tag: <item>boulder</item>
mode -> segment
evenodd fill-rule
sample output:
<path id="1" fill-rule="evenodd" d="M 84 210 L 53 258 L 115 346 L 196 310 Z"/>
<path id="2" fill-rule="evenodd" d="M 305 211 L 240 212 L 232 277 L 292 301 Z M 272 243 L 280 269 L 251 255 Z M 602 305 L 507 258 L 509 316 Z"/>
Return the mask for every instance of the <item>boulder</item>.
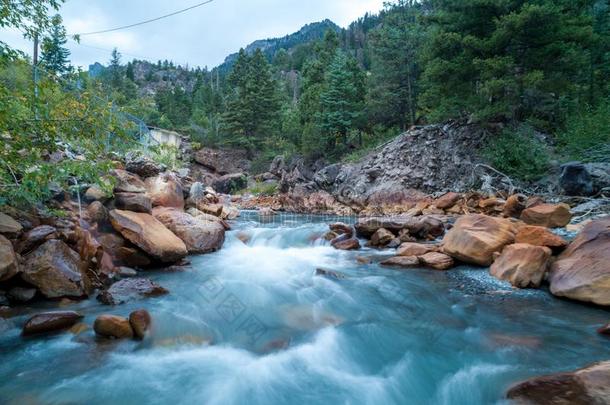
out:
<path id="1" fill-rule="evenodd" d="M 240 213 L 239 209 L 235 208 L 236 207 L 224 205 L 220 216 L 222 220 L 233 220 L 239 217 Z"/>
<path id="2" fill-rule="evenodd" d="M 427 267 L 437 270 L 447 270 L 454 267 L 454 260 L 449 256 L 443 253 L 437 252 L 430 252 L 423 255 L 418 258 L 421 264 Z"/>
<path id="3" fill-rule="evenodd" d="M 516 235 L 515 240 L 516 243 L 523 243 L 538 246 L 545 246 L 550 248 L 556 252 L 563 250 L 568 244 L 566 240 L 550 231 L 548 228 L 536 226 L 525 225 L 520 227 Z"/>
<path id="4" fill-rule="evenodd" d="M 19 271 L 19 266 L 17 256 L 14 251 L 13 247 L 10 241 L 4 237 L 5 236 L 0 235 L 0 281 L 4 281 L 9 279 L 16 275 Z"/>
<path id="5" fill-rule="evenodd" d="M 132 312 L 129 316 L 129 322 L 134 333 L 135 338 L 140 339 L 144 339 L 146 333 L 150 328 L 152 321 L 151 317 L 148 311 L 141 309 Z"/>
<path id="6" fill-rule="evenodd" d="M 526 209 L 522 212 L 521 219 L 527 224 L 532 225 L 543 226 L 549 228 L 564 227 L 569 223 L 572 217 L 569 206 L 565 204 L 541 204 Z"/>
<path id="7" fill-rule="evenodd" d="M 161 206 L 162 207 L 170 207 L 184 209 L 185 203 L 182 185 L 179 179 L 174 175 L 170 173 L 164 173 L 158 176 L 149 178 L 145 181 L 147 192 L 151 200 L 153 207 Z"/>
<path id="8" fill-rule="evenodd" d="M 250 168 L 251 163 L 248 159 L 248 154 L 246 150 L 232 149 L 219 149 L 203 148 L 195 152 L 194 158 L 197 163 L 211 170 L 217 174 L 222 175 L 239 172 L 246 171 Z"/>
<path id="9" fill-rule="evenodd" d="M 225 228 L 219 222 L 207 221 L 192 216 L 180 210 L 169 208 L 155 208 L 153 215 L 158 220 L 182 240 L 191 254 L 198 254 L 207 253 L 219 250 L 223 245 L 225 237 Z"/>
<path id="10" fill-rule="evenodd" d="M 231 228 L 230 224 L 226 221 L 216 216 L 209 214 L 204 213 L 195 208 L 189 208 L 186 212 L 190 215 L 200 220 L 208 222 L 213 222 L 221 224 L 225 230 L 230 230 Z"/>
<path id="11" fill-rule="evenodd" d="M 103 337 L 121 339 L 132 338 L 134 333 L 128 319 L 113 315 L 99 315 L 94 322 L 94 330 L 96 334 Z"/>
<path id="12" fill-rule="evenodd" d="M 139 176 L 133 174 L 121 169 L 116 169 L 110 172 L 111 175 L 115 180 L 114 192 L 117 193 L 123 192 L 130 193 L 142 193 L 146 192 L 146 186 Z"/>
<path id="13" fill-rule="evenodd" d="M 448 209 L 458 203 L 461 198 L 462 200 L 462 194 L 453 192 L 449 192 L 435 200 L 433 205 L 438 208 L 444 210 Z"/>
<path id="14" fill-rule="evenodd" d="M 380 228 L 371 236 L 370 245 L 372 246 L 381 247 L 385 246 L 391 242 L 395 237 L 392 233 L 384 228 Z"/>
<path id="15" fill-rule="evenodd" d="M 335 240 L 331 241 L 331 245 L 336 249 L 341 250 L 357 250 L 361 247 L 359 242 L 358 239 L 351 237 L 353 238 L 348 238 L 340 240 L 336 240 L 342 237 L 340 236 L 341 237 L 335 239 Z"/>
<path id="16" fill-rule="evenodd" d="M 88 295 L 90 288 L 90 282 L 80 256 L 63 242 L 58 240 L 49 240 L 43 244 L 27 256 L 25 264 L 22 269 L 21 277 L 27 282 L 37 287 L 40 292 L 47 298 L 72 297 L 79 298 Z"/>
<path id="17" fill-rule="evenodd" d="M 520 288 L 539 287 L 548 269 L 549 263 L 551 256 L 551 251 L 548 247 L 542 246 L 538 246 L 522 243 L 516 243 L 505 247 L 501 254 L 490 267 L 490 274 L 499 279 L 510 282 L 515 287 Z"/>
<path id="18" fill-rule="evenodd" d="M 22 335 L 30 335 L 54 332 L 70 328 L 84 317 L 80 314 L 73 311 L 57 311 L 55 312 L 48 312 L 36 314 L 27 320 L 23 328 Z"/>
<path id="19" fill-rule="evenodd" d="M 516 227 L 510 220 L 475 214 L 461 217 L 457 220 L 453 227 L 446 235 L 443 241 L 443 251 L 454 258 L 463 262 L 486 266 L 492 265 L 494 253 L 501 251 L 503 247 L 514 242 L 516 231 Z"/>
<path id="20" fill-rule="evenodd" d="M 88 203 L 91 203 L 97 201 L 103 202 L 109 199 L 106 193 L 99 186 L 95 185 L 94 185 L 90 187 L 89 187 L 85 193 L 83 197 L 83 200 Z"/>
<path id="21" fill-rule="evenodd" d="M 22 225 L 11 217 L 1 212 L 0 213 L 0 234 L 6 234 L 9 236 L 15 236 L 20 233 L 23 229 Z"/>
<path id="22" fill-rule="evenodd" d="M 152 209 L 152 202 L 150 198 L 145 194 L 141 193 L 115 193 L 115 204 L 116 208 L 129 211 L 147 213 L 151 213 Z"/>
<path id="23" fill-rule="evenodd" d="M 29 252 L 34 249 L 47 240 L 52 239 L 56 239 L 58 236 L 56 228 L 48 225 L 41 225 L 29 231 L 22 236 L 17 249 L 20 254 L 24 254 Z"/>
<path id="24" fill-rule="evenodd" d="M 96 201 L 92 203 L 87 207 L 86 214 L 87 218 L 91 224 L 98 224 L 98 229 L 107 226 L 109 223 L 108 209 L 99 201 Z"/>
<path id="25" fill-rule="evenodd" d="M 362 218 L 357 221 L 355 225 L 357 236 L 369 238 L 377 231 L 382 228 L 386 229 L 394 234 L 401 235 L 401 232 L 407 230 L 410 235 L 422 239 L 435 238 L 443 235 L 445 230 L 443 222 L 433 216 L 422 216 L 418 217 L 406 216 L 396 216 L 392 217 L 376 217 Z"/>
<path id="26" fill-rule="evenodd" d="M 220 193 L 225 194 L 229 194 L 245 189 L 247 186 L 247 176 L 243 173 L 235 173 L 231 174 L 225 175 L 215 180 L 212 186 L 215 190 Z"/>
<path id="27" fill-rule="evenodd" d="M 153 177 L 166 170 L 166 168 L 162 165 L 156 163 L 150 158 L 139 153 L 129 152 L 126 157 L 126 163 L 125 167 L 127 171 L 138 175 L 143 178 Z"/>
<path id="28" fill-rule="evenodd" d="M 589 196 L 594 193 L 593 180 L 585 165 L 579 162 L 570 162 L 561 166 L 561 173 L 559 179 L 559 184 L 566 195 L 575 196 Z"/>
<path id="29" fill-rule="evenodd" d="M 139 299 L 145 297 L 155 297 L 167 294 L 169 291 L 148 279 L 142 278 L 128 278 L 119 281 L 113 284 L 109 288 L 98 295 L 98 300 L 107 305 L 119 305 L 134 299 Z"/>
<path id="30" fill-rule="evenodd" d="M 515 385 L 508 390 L 507 398 L 519 404 L 560 405 L 583 405 L 606 404 L 610 403 L 610 362 L 606 361 L 588 366 L 572 372 L 566 372 L 533 378 Z"/>
<path id="31" fill-rule="evenodd" d="M 416 243 L 407 242 L 402 244 L 401 244 L 397 251 L 397 256 L 422 256 L 428 253 L 433 252 L 437 252 L 439 248 L 437 245 Z"/>
<path id="32" fill-rule="evenodd" d="M 600 305 L 610 305 L 610 218 L 594 221 L 585 226 L 582 231 L 576 238 L 551 266 L 549 275 L 550 289 L 554 295 L 582 301 L 590 302 Z"/>
<path id="33" fill-rule="evenodd" d="M 396 256 L 381 262 L 380 264 L 383 266 L 395 267 L 410 268 L 421 267 L 420 261 L 417 256 Z"/>
<path id="34" fill-rule="evenodd" d="M 334 232 L 338 235 L 344 234 L 348 234 L 352 236 L 354 232 L 354 229 L 349 225 L 341 222 L 337 222 L 329 225 L 329 229 L 333 232 Z"/>
<path id="35" fill-rule="evenodd" d="M 503 211 L 503 215 L 507 217 L 519 218 L 526 207 L 527 199 L 526 195 L 520 194 L 515 194 L 508 197 L 504 206 Z"/>
<path id="36" fill-rule="evenodd" d="M 175 262 L 186 256 L 188 253 L 186 246 L 180 239 L 150 214 L 118 210 L 112 210 L 109 215 L 113 228 L 131 242 L 140 248 L 152 257 L 165 263 L 170 263 Z"/>

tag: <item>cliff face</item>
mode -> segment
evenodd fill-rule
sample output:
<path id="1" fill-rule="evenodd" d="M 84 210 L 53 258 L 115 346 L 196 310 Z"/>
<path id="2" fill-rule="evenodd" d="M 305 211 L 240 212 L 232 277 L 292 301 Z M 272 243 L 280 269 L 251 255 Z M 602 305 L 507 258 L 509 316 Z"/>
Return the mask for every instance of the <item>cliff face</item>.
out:
<path id="1" fill-rule="evenodd" d="M 466 191 L 479 179 L 474 175 L 476 163 L 480 163 L 477 153 L 488 135 L 478 126 L 453 122 L 441 125 L 432 125 L 414 128 L 373 151 L 359 162 L 352 164 L 336 164 L 322 168 L 306 166 L 302 161 L 298 160 L 288 165 L 276 161 L 271 170 L 281 176 L 281 190 L 294 195 L 304 195 L 318 191 L 328 192 L 340 203 L 356 209 L 373 206 L 402 205 L 412 203 L 422 199 L 428 194 L 446 191 Z"/>

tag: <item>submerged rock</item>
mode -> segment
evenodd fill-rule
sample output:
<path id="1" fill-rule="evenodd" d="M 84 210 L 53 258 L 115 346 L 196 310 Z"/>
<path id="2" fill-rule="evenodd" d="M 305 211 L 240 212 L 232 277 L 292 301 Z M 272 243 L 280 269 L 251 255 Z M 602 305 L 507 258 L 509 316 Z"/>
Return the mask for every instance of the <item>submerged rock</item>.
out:
<path id="1" fill-rule="evenodd" d="M 141 309 L 132 312 L 129 316 L 129 322 L 133 331 L 134 335 L 137 339 L 144 339 L 147 332 L 150 328 L 152 321 L 152 319 L 148 311 Z"/>
<path id="2" fill-rule="evenodd" d="M 128 319 L 113 315 L 99 315 L 94 322 L 94 330 L 97 335 L 104 337 L 120 339 L 131 338 L 133 337 L 134 333 Z"/>
<path id="3" fill-rule="evenodd" d="M 443 251 L 458 260 L 469 263 L 485 266 L 491 265 L 494 253 L 501 251 L 503 247 L 514 242 L 516 232 L 516 228 L 510 220 L 496 218 L 484 215 L 468 215 L 459 218 L 452 229 L 447 233 L 443 241 Z"/>
<path id="4" fill-rule="evenodd" d="M 27 320 L 23 328 L 22 335 L 29 335 L 54 332 L 70 328 L 83 318 L 82 314 L 72 311 L 58 311 L 54 312 L 46 312 L 37 314 Z"/>
<path id="5" fill-rule="evenodd" d="M 518 384 L 509 389 L 506 397 L 520 404 L 558 405 L 565 404 L 581 405 L 606 404 L 610 403 L 610 362 L 602 362 L 574 371 L 533 378 Z"/>
<path id="6" fill-rule="evenodd" d="M 118 210 L 112 210 L 110 213 L 110 220 L 115 230 L 121 234 L 128 240 L 143 250 L 155 259 L 165 263 L 170 263 L 175 262 L 186 256 L 188 252 L 184 242 L 181 240 L 150 214 Z"/>
<path id="7" fill-rule="evenodd" d="M 397 267 L 408 268 L 420 267 L 420 259 L 416 256 L 396 256 L 381 262 L 380 264 L 383 266 Z"/>
<path id="8" fill-rule="evenodd" d="M 90 287 L 90 283 L 80 256 L 63 242 L 58 240 L 49 240 L 28 255 L 21 276 L 25 281 L 37 287 L 42 294 L 48 298 L 71 297 L 79 298 L 88 295 Z"/>
<path id="9" fill-rule="evenodd" d="M 509 281 L 514 286 L 520 288 L 539 287 L 548 268 L 551 255 L 551 251 L 548 247 L 540 246 L 535 246 L 523 243 L 517 243 L 504 248 L 501 255 L 495 260 L 490 269 L 490 274 L 501 280 Z"/>
<path id="10" fill-rule="evenodd" d="M 109 288 L 98 295 L 98 300 L 107 305 L 119 305 L 131 300 L 146 297 L 155 297 L 167 294 L 169 291 L 148 279 L 142 278 L 126 278 L 115 283 Z"/>
<path id="11" fill-rule="evenodd" d="M 565 204 L 542 204 L 529 208 L 528 208 L 521 213 L 521 218 L 526 224 L 546 227 L 551 228 L 564 227 L 569 223 L 572 217 L 569 206 Z"/>
<path id="12" fill-rule="evenodd" d="M 605 219 L 590 222 L 552 265 L 549 275 L 550 289 L 554 295 L 582 301 L 590 302 L 600 305 L 610 305 L 610 219 Z"/>
<path id="13" fill-rule="evenodd" d="M 323 268 L 317 268 L 315 274 L 316 276 L 320 276 L 328 278 L 339 280 L 345 279 L 346 277 L 345 275 L 331 270 L 321 269 Z"/>

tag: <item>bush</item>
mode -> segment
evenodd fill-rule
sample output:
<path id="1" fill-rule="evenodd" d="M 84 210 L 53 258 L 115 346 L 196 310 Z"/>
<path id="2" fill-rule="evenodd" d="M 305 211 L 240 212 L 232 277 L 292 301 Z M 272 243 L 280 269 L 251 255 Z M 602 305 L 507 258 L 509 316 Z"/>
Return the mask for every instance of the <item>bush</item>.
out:
<path id="1" fill-rule="evenodd" d="M 277 193 L 278 189 L 278 183 L 270 183 L 256 182 L 256 184 L 246 190 L 246 193 L 255 195 L 260 196 L 271 196 Z"/>
<path id="2" fill-rule="evenodd" d="M 557 137 L 559 150 L 564 160 L 595 161 L 610 161 L 610 101 L 600 105 L 596 108 L 587 108 L 577 114 L 569 120 L 564 131 L 560 132 Z"/>
<path id="3" fill-rule="evenodd" d="M 506 130 L 483 149 L 483 155 L 490 163 L 496 169 L 512 177 L 527 181 L 532 181 L 541 178 L 545 173 L 549 166 L 549 151 L 546 145 L 541 141 L 536 138 L 534 132 L 531 127 L 524 126 L 510 130 Z"/>

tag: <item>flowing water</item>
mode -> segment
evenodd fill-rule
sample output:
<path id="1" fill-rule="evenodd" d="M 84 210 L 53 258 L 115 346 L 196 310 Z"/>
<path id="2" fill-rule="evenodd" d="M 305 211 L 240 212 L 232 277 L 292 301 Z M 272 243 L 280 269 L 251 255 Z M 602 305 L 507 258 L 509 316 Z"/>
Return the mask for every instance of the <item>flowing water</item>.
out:
<path id="1" fill-rule="evenodd" d="M 391 253 L 371 250 L 356 252 L 338 252 L 319 239 L 333 218 L 277 217 L 273 223 L 261 223 L 253 213 L 245 213 L 229 234 L 221 252 L 192 258 L 191 266 L 180 272 L 146 274 L 172 292 L 168 296 L 109 307 L 98 304 L 94 299 L 61 307 L 82 311 L 89 326 L 100 313 L 124 315 L 137 308 L 147 308 L 155 319 L 151 336 L 142 342 L 96 340 L 91 329 L 77 335 L 69 333 L 34 339 L 20 338 L 20 327 L 30 314 L 59 304 L 40 304 L 0 323 L 0 403 L 19 404 L 483 404 L 501 403 L 510 384 L 531 376 L 572 369 L 607 358 L 610 341 L 596 334 L 596 328 L 610 319 L 607 311 L 553 298 L 545 291 L 516 291 L 490 277 L 484 269 L 461 268 L 447 272 L 420 270 L 399 271 L 358 263 L 357 256 L 379 259 Z M 338 279 L 315 276 L 316 268 L 330 269 L 346 277 Z"/>

